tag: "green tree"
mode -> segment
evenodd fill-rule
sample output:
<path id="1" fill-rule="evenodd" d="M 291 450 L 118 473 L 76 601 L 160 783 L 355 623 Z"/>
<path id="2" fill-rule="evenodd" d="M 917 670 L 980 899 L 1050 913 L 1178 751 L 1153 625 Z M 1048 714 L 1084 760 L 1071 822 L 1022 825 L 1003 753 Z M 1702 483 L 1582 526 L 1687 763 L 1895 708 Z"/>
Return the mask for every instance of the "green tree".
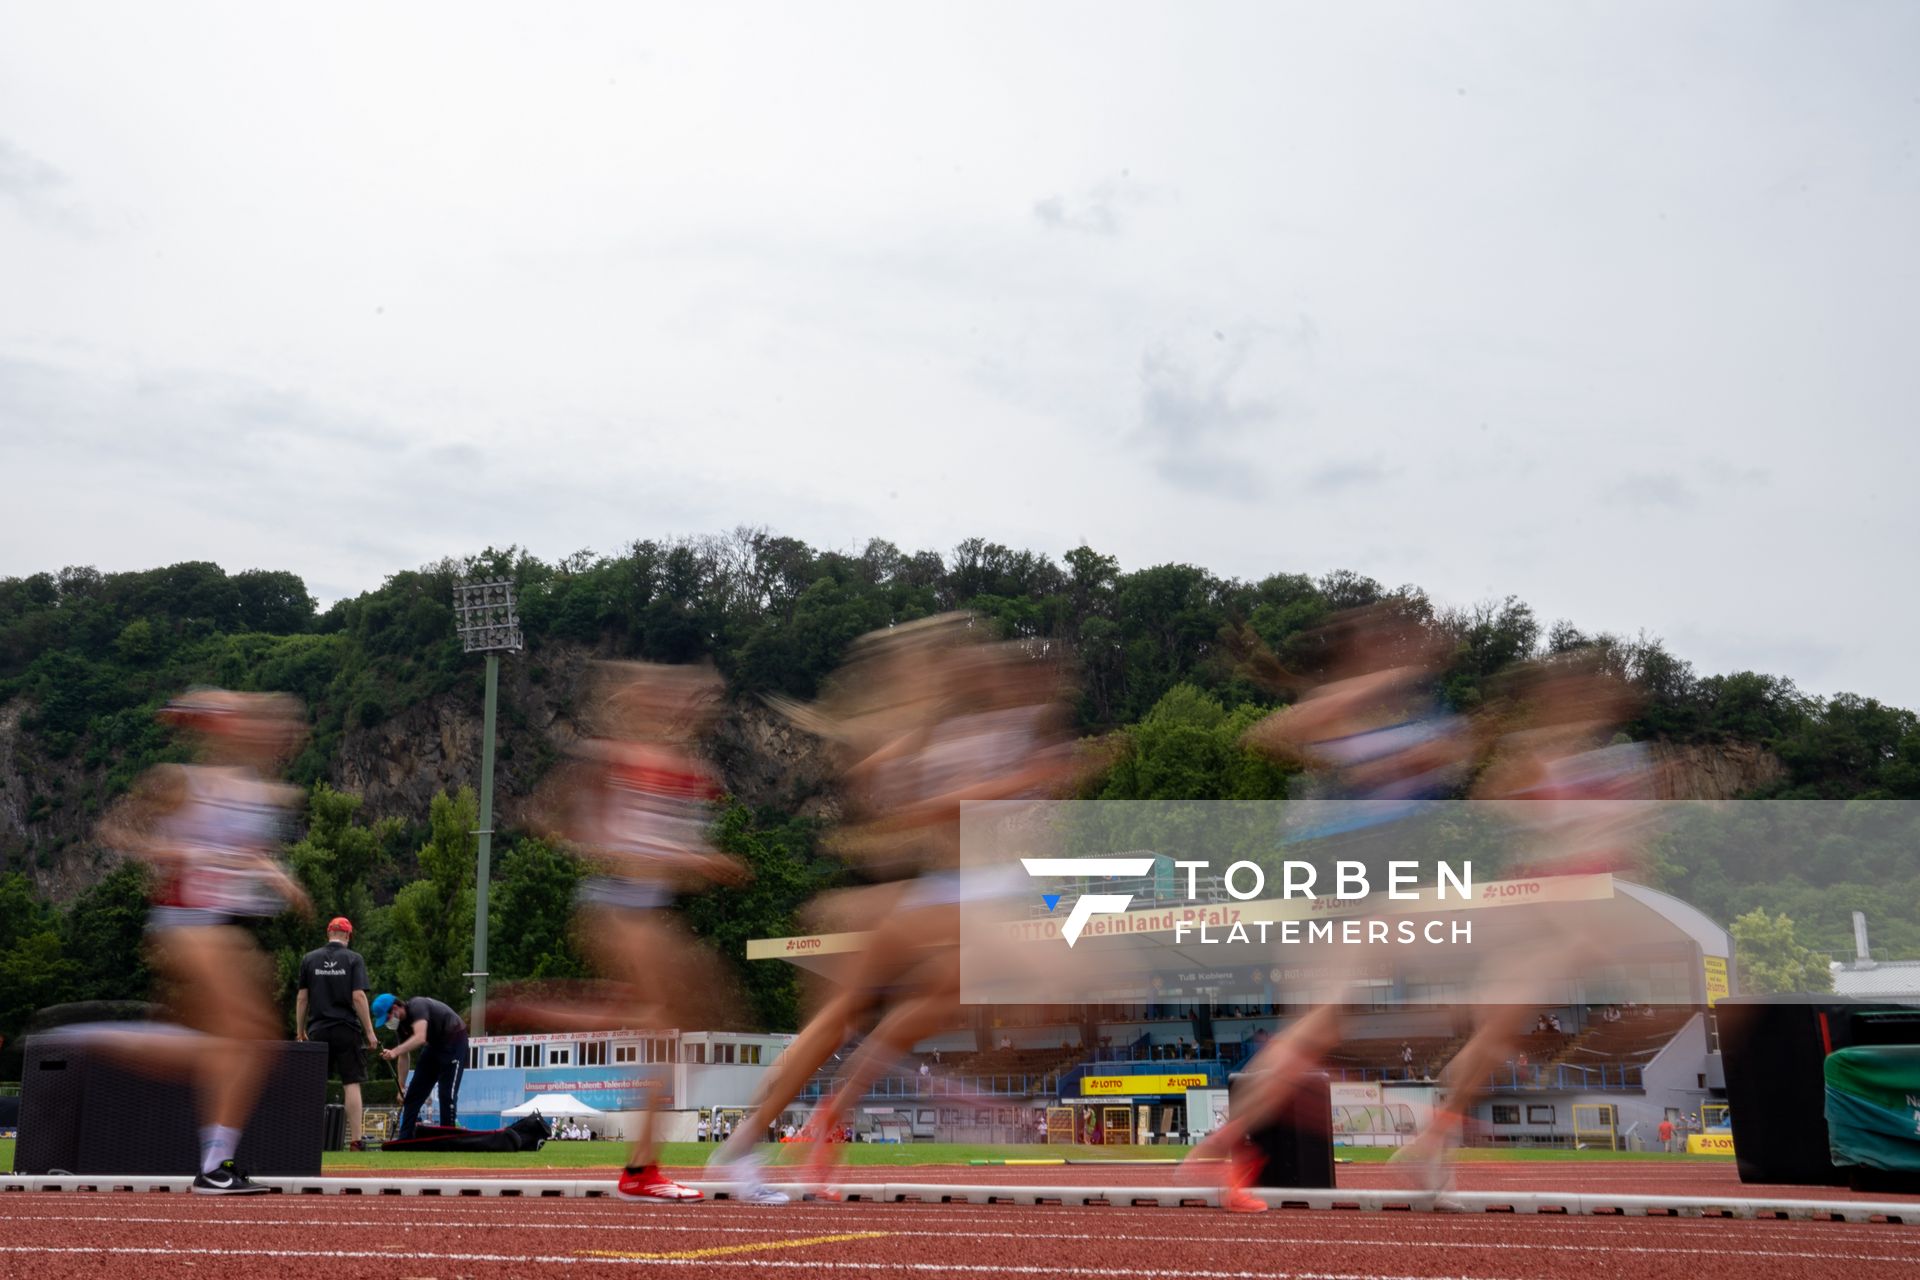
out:
<path id="1" fill-rule="evenodd" d="M 79 967 L 75 999 L 122 1000 L 147 998 L 151 978 L 145 961 L 144 928 L 149 909 L 148 874 L 144 863 L 124 861 L 73 901 L 60 924 L 65 952 Z"/>
<path id="2" fill-rule="evenodd" d="M 336 790 L 324 782 L 317 782 L 309 798 L 307 834 L 289 849 L 288 862 L 312 899 L 321 924 L 337 915 L 358 922 L 372 917 L 372 883 L 387 862 L 386 848 L 399 830 L 398 820 L 388 819 L 370 828 L 356 820 L 363 803 L 360 796 Z"/>
<path id="3" fill-rule="evenodd" d="M 733 801 L 722 809 L 714 832 L 717 846 L 744 859 L 754 876 L 744 885 L 719 887 L 685 901 L 684 912 L 690 926 L 740 969 L 752 1025 L 776 1031 L 797 1027 L 799 999 L 797 972 L 791 964 L 744 963 L 746 941 L 756 938 L 791 935 L 799 906 L 835 881 L 836 867 L 815 857 L 818 823 L 769 811 L 755 812 Z"/>
<path id="4" fill-rule="evenodd" d="M 1733 921 L 1730 930 L 1735 942 L 1738 971 L 1742 988 L 1750 994 L 1831 992 L 1834 988 L 1828 957 L 1798 943 L 1792 919 L 1784 913 L 1773 915 L 1758 907 Z"/>
<path id="5" fill-rule="evenodd" d="M 15 938 L 11 945 L 0 951 L 0 1026 L 11 1040 L 38 1009 L 74 1000 L 81 974 L 80 965 L 67 954 L 60 934 L 49 922 Z"/>
<path id="6" fill-rule="evenodd" d="M 1171 688 L 1136 725 L 1120 732 L 1120 754 L 1099 792 L 1101 800 L 1266 800 L 1284 798 L 1290 771 L 1240 744 L 1243 734 L 1265 713 L 1251 705 L 1229 712 L 1216 697 L 1184 682 Z"/>
<path id="7" fill-rule="evenodd" d="M 356 821 L 362 802 L 356 794 L 340 792 L 320 781 L 309 796 L 307 833 L 287 850 L 287 863 L 313 903 L 314 917 L 308 920 L 288 913 L 254 927 L 262 946 L 274 959 L 276 978 L 274 998 L 291 1023 L 300 958 L 324 941 L 324 924 L 338 915 L 355 923 L 354 946 L 368 961 L 370 979 L 378 983 L 392 974 L 375 968 L 376 957 L 385 958 L 389 922 L 375 906 L 373 888 L 377 875 L 389 865 L 388 846 L 399 837 L 400 823 L 391 818 L 369 827 Z"/>
<path id="8" fill-rule="evenodd" d="M 23 874 L 0 875 L 0 1035 L 13 1040 L 38 1008 L 72 999 L 80 968 L 66 957 L 53 911 L 33 895 L 30 883 Z"/>
<path id="9" fill-rule="evenodd" d="M 422 878 L 404 886 L 396 895 L 390 913 L 392 976 L 400 995 L 430 995 L 460 1009 L 466 1006 L 469 986 L 464 974 L 472 957 L 476 852 L 474 838 L 478 806 L 473 789 L 463 787 L 456 795 L 436 794 L 430 805 L 430 837 L 417 853 Z"/>
<path id="10" fill-rule="evenodd" d="M 581 977 L 588 971 L 572 941 L 573 896 L 582 874 L 578 862 L 540 839 L 524 838 L 515 843 L 502 862 L 490 900 L 490 966 L 493 981 Z"/>

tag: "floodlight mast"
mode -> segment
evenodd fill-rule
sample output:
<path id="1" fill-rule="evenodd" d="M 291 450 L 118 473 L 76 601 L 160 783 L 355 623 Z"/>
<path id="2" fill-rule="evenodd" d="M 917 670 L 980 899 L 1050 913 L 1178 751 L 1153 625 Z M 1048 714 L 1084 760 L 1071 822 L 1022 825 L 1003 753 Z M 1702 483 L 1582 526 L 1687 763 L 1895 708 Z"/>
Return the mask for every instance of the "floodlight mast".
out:
<path id="1" fill-rule="evenodd" d="M 524 641 L 519 628 L 512 583 L 504 579 L 457 581 L 454 587 L 455 624 L 465 653 L 486 653 L 482 756 L 477 836 L 477 862 L 473 967 L 473 997 L 470 1013 L 470 1034 L 484 1036 L 488 969 L 488 912 L 499 653 L 521 651 Z"/>

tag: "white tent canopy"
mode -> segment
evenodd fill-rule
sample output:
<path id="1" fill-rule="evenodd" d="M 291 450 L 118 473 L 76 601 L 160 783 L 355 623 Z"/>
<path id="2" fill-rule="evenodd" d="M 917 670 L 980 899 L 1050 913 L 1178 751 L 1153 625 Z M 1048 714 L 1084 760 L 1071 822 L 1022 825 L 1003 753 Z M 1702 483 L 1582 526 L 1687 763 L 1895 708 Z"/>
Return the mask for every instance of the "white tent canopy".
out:
<path id="1" fill-rule="evenodd" d="M 531 1115 L 537 1112 L 543 1117 L 550 1118 L 588 1116 L 605 1114 L 600 1110 L 580 1101 L 569 1093 L 558 1092 L 536 1096 L 518 1106 L 502 1111 L 503 1116 L 517 1117 Z"/>

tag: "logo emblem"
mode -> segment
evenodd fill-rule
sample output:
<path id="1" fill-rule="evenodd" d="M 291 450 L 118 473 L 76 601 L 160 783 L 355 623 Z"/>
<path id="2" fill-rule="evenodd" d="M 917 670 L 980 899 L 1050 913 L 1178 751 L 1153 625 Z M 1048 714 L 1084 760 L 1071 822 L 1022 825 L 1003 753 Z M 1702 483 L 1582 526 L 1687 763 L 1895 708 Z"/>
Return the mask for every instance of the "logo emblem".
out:
<path id="1" fill-rule="evenodd" d="M 1154 865 L 1153 856 L 1139 857 L 1079 858 L 1022 858 L 1021 862 L 1030 876 L 1037 878 L 1140 877 L 1150 873 Z M 1132 900 L 1133 894 L 1110 894 L 1086 893 L 1075 901 L 1061 930 L 1069 948 L 1073 946 L 1094 914 L 1124 914 Z M 1055 910 L 1063 895 L 1052 893 L 1042 895 L 1049 911 Z"/>

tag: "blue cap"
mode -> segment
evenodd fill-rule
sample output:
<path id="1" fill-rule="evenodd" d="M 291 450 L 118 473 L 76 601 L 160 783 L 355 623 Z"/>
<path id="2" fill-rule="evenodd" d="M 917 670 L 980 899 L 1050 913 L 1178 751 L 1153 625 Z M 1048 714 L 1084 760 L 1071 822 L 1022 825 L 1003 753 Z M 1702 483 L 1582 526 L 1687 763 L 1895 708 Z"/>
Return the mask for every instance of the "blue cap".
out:
<path id="1" fill-rule="evenodd" d="M 396 1001 L 396 997 L 390 993 L 383 993 L 378 995 L 373 999 L 370 1010 L 372 1023 L 376 1031 L 382 1029 L 392 1008 Z"/>

